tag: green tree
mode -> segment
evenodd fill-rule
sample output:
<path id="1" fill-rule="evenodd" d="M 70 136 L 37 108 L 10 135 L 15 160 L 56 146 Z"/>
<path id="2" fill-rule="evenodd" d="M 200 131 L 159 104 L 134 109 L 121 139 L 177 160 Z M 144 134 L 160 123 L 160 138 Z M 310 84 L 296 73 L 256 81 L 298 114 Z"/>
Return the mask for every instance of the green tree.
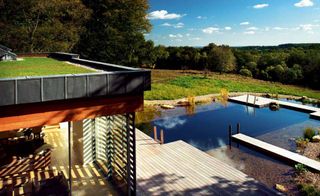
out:
<path id="1" fill-rule="evenodd" d="M 148 8 L 149 8 L 147 0 L 83 0 L 86 6 L 94 11 L 91 18 L 87 23 L 86 30 L 82 35 L 79 43 L 76 49 L 76 51 L 86 58 L 107 62 L 134 66 L 138 66 L 139 60 L 139 54 L 142 53 L 138 50 L 145 46 L 145 40 L 143 34 L 149 32 L 151 26 L 146 16 Z"/>
<path id="2" fill-rule="evenodd" d="M 0 43 L 1 43 L 13 49 L 17 52 L 40 52 L 63 51 L 70 51 L 79 39 L 79 35 L 83 29 L 83 24 L 90 14 L 90 11 L 85 8 L 81 1 L 77 0 L 52 0 L 48 1 L 40 0 L 3 0 L 0 4 Z"/>
<path id="3" fill-rule="evenodd" d="M 236 60 L 231 49 L 227 46 L 216 46 L 218 47 L 214 47 L 209 51 L 208 56 L 208 63 L 211 70 L 217 71 L 221 73 L 224 72 L 234 72 L 236 69 Z"/>

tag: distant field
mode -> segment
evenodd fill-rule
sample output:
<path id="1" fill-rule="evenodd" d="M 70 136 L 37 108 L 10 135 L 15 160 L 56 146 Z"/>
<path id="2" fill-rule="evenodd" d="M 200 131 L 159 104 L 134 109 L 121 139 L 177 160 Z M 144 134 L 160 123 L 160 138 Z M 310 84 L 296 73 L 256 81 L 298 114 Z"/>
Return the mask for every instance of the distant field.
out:
<path id="1" fill-rule="evenodd" d="M 27 57 L 20 61 L 14 61 L 0 62 L 0 78 L 22 77 L 23 76 L 39 76 L 50 75 L 69 74 L 90 73 L 94 71 L 77 66 L 72 65 L 67 63 L 50 58 L 40 57 Z"/>
<path id="2" fill-rule="evenodd" d="M 197 96 L 215 93 L 219 93 L 222 88 L 229 90 L 229 92 L 249 92 L 281 94 L 300 96 L 306 96 L 313 98 L 320 99 L 320 91 L 312 90 L 310 89 L 292 85 L 284 85 L 280 83 L 269 82 L 245 77 L 232 74 L 226 74 L 210 73 L 206 79 L 200 71 L 184 71 L 162 70 L 152 70 L 152 90 L 145 92 L 145 100 L 168 100 L 182 98 L 189 96 Z"/>

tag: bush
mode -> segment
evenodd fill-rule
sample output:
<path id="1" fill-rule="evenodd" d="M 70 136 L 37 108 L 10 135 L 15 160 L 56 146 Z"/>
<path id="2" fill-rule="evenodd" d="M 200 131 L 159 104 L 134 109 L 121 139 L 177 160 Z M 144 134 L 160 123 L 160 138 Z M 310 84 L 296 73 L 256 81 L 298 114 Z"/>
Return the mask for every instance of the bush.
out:
<path id="1" fill-rule="evenodd" d="M 314 186 L 307 184 L 302 184 L 297 187 L 300 189 L 301 195 L 312 196 L 320 196 L 320 190 L 317 190 Z"/>
<path id="2" fill-rule="evenodd" d="M 303 173 L 308 171 L 306 167 L 304 167 L 306 166 L 302 164 L 300 163 L 295 165 L 295 170 L 299 173 Z"/>
<path id="3" fill-rule="evenodd" d="M 316 131 L 312 128 L 309 127 L 305 129 L 304 132 L 304 137 L 305 139 L 309 139 L 311 141 L 314 135 L 315 136 L 316 135 Z"/>
<path id="4" fill-rule="evenodd" d="M 242 69 L 238 72 L 242 75 L 248 77 L 252 77 L 252 72 L 250 70 L 246 69 Z"/>

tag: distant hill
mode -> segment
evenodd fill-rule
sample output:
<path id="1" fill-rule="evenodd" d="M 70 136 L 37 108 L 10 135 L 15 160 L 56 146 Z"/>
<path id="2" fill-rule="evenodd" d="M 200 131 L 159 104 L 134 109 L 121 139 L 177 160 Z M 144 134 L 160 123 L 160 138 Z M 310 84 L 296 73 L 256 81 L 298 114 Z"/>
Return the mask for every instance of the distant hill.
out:
<path id="1" fill-rule="evenodd" d="M 247 50 L 266 50 L 283 49 L 297 48 L 310 49 L 320 49 L 320 43 L 289 43 L 287 44 L 283 44 L 276 46 L 248 46 L 232 47 L 233 48 Z"/>

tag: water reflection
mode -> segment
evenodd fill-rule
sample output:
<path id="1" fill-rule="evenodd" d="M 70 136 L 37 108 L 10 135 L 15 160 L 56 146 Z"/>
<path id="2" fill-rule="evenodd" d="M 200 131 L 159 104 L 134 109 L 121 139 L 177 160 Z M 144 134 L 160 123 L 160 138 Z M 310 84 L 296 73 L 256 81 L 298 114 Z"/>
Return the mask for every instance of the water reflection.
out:
<path id="1" fill-rule="evenodd" d="M 165 118 L 160 120 L 156 122 L 155 121 L 155 125 L 161 127 L 165 129 L 171 129 L 176 128 L 176 126 L 185 124 L 186 120 L 187 119 L 183 119 L 180 117 L 176 117 L 168 118 L 170 117 L 165 117 Z"/>

